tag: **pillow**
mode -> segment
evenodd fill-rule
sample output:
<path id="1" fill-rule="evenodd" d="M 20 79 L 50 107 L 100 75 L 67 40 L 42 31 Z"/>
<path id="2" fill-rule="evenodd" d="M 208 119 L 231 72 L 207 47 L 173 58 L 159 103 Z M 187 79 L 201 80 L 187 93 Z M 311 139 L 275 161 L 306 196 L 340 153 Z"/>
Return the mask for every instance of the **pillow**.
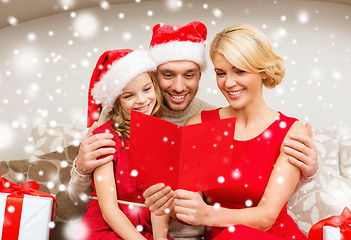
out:
<path id="1" fill-rule="evenodd" d="M 82 129 L 70 126 L 53 124 L 53 123 L 42 122 L 32 127 L 33 149 L 32 154 L 38 156 L 48 153 L 53 152 L 63 152 L 63 149 L 71 145 L 78 146 L 85 134 Z"/>
<path id="2" fill-rule="evenodd" d="M 5 177 L 8 180 L 17 184 L 23 183 L 27 177 L 27 175 L 28 167 L 29 163 L 27 159 L 23 159 L 25 160 L 18 160 L 4 161 L 0 161 L 0 169 L 1 177 Z"/>
<path id="3" fill-rule="evenodd" d="M 67 192 L 70 179 L 70 172 L 72 165 L 74 159 L 78 153 L 79 147 L 77 146 L 68 146 L 70 147 L 64 148 L 62 152 L 52 152 L 40 156 L 32 155 L 30 157 L 27 177 L 26 181 L 37 181 L 40 185 L 40 191 L 49 193 L 55 196 L 58 205 L 57 214 L 55 221 L 55 226 L 52 230 L 52 240 L 59 239 L 68 239 L 65 235 L 65 229 L 71 222 L 77 219 L 81 219 L 85 211 L 85 206 L 78 205 L 71 201 Z"/>
<path id="4" fill-rule="evenodd" d="M 338 133 L 336 129 L 326 128 L 320 128 L 322 129 L 318 129 L 314 130 L 314 142 L 317 148 L 318 154 L 319 163 L 323 161 L 323 169 L 329 173 L 335 176 L 339 176 L 340 175 L 340 171 L 338 157 L 339 146 L 338 145 Z"/>
<path id="5" fill-rule="evenodd" d="M 340 170 L 341 175 L 348 178 L 351 178 L 351 135 L 345 135 L 341 137 L 340 136 L 339 144 L 339 148 Z"/>
<path id="6" fill-rule="evenodd" d="M 288 213 L 295 221 L 300 229 L 307 235 L 313 224 L 325 218 L 335 215 L 339 215 L 342 211 L 344 207 L 351 203 L 351 179 L 344 178 L 339 175 L 338 154 L 337 131 L 333 129 L 321 129 L 314 132 L 314 140 L 318 150 L 319 168 L 320 168 L 319 173 L 312 181 L 306 184 L 295 194 L 291 197 L 288 203 Z"/>

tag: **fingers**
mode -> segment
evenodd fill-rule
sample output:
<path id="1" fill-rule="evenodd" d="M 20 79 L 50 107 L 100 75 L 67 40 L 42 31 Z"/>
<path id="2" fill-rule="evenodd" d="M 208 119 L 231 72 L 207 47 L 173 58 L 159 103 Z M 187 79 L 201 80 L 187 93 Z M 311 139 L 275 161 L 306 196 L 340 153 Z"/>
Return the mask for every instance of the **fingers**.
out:
<path id="1" fill-rule="evenodd" d="M 288 145 L 287 144 L 292 143 L 292 144 L 296 143 L 295 146 L 298 143 L 302 144 L 302 146 L 304 146 L 308 148 L 315 148 L 314 142 L 312 138 L 308 136 L 296 134 L 291 134 L 290 137 L 292 141 L 286 141 L 285 139 L 284 144 L 284 145 Z M 285 141 L 286 142 L 288 143 L 286 144 Z M 300 147 L 301 149 L 301 144 Z"/>
<path id="2" fill-rule="evenodd" d="M 289 157 L 288 160 L 290 163 L 300 169 L 300 170 L 302 174 L 303 175 L 304 175 L 303 172 L 304 174 L 307 170 L 308 172 L 308 165 L 305 163 L 293 157 Z"/>
<path id="3" fill-rule="evenodd" d="M 165 188 L 165 184 L 163 183 L 159 183 L 154 185 L 153 185 L 148 188 L 144 191 L 143 195 L 145 199 L 151 197 L 151 196 Z"/>
<path id="4" fill-rule="evenodd" d="M 92 162 L 94 165 L 94 169 L 100 166 L 104 165 L 109 162 L 113 160 L 113 155 L 110 155 L 105 157 Z"/>
<path id="5" fill-rule="evenodd" d="M 308 157 L 309 153 L 309 149 L 303 145 L 301 144 L 294 144 L 296 145 L 291 144 L 290 146 L 288 145 L 284 146 L 283 151 L 292 157 L 306 164 L 308 163 L 309 159 Z"/>
<path id="6" fill-rule="evenodd" d="M 307 122 L 309 123 L 305 123 L 307 124 L 305 125 L 308 130 L 309 136 L 312 140 L 313 138 L 313 131 L 311 123 Z"/>
<path id="7" fill-rule="evenodd" d="M 109 133 L 101 133 L 93 135 L 92 135 L 87 138 L 83 140 L 82 145 L 83 143 L 87 145 L 97 142 L 101 140 L 112 140 L 113 138 L 113 134 Z"/>
<path id="8" fill-rule="evenodd" d="M 166 186 L 162 183 L 158 184 L 156 184 L 146 189 L 143 195 L 145 199 L 145 205 L 148 206 L 150 211 L 157 215 L 164 215 L 167 208 L 170 208 L 173 202 L 173 193 L 172 189 L 168 186 Z"/>
<path id="9" fill-rule="evenodd" d="M 176 189 L 178 190 L 174 191 L 174 196 L 172 196 L 176 199 L 190 199 L 194 197 L 194 194 L 198 194 L 194 192 L 181 189 Z"/>
<path id="10" fill-rule="evenodd" d="M 88 129 L 87 133 L 84 138 L 85 139 L 91 136 L 93 132 L 98 126 L 97 122 L 94 122 L 92 126 Z"/>

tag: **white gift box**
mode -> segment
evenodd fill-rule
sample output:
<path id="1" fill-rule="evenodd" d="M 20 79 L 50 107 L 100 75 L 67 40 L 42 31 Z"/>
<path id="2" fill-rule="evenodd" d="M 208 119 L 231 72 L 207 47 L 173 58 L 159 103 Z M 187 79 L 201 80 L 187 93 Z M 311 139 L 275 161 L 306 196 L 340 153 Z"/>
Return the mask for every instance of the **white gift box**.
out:
<path id="1" fill-rule="evenodd" d="M 339 227 L 325 226 L 323 226 L 323 240 L 339 240 L 341 239 L 341 235 Z"/>
<path id="2" fill-rule="evenodd" d="M 48 240 L 50 235 L 50 228 L 49 224 L 51 220 L 53 199 L 49 198 L 36 196 L 26 195 L 25 193 L 23 200 L 22 211 L 20 225 L 19 235 L 18 240 L 27 240 L 31 239 L 40 240 Z M 3 230 L 3 226 L 7 196 L 10 193 L 0 193 L 0 238 L 1 240 Z"/>

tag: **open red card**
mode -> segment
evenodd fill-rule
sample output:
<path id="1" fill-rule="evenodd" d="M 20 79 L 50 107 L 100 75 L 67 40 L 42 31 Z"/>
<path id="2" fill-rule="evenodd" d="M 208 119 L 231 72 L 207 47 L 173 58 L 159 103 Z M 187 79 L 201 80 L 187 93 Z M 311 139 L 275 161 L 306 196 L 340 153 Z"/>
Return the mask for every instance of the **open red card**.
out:
<path id="1" fill-rule="evenodd" d="M 180 126 L 155 117 L 132 111 L 131 119 L 130 142 L 130 165 L 131 175 L 136 177 L 140 181 L 152 185 L 158 183 L 164 183 L 174 189 L 184 189 L 194 191 L 202 191 L 225 186 L 231 176 L 231 171 L 235 122 L 235 118 L 231 118 L 211 121 L 199 124 L 184 126 Z"/>

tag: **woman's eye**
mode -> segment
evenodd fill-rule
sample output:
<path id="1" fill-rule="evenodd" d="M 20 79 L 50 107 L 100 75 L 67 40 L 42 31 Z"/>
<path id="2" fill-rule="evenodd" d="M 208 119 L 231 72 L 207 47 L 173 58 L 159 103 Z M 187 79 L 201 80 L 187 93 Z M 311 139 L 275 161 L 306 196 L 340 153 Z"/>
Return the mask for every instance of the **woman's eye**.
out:
<path id="1" fill-rule="evenodd" d="M 148 87 L 143 90 L 146 92 L 148 92 L 151 88 L 152 87 Z"/>
<path id="2" fill-rule="evenodd" d="M 235 73 L 240 74 L 242 74 L 246 72 L 242 70 L 241 70 L 240 70 Z"/>
<path id="3" fill-rule="evenodd" d="M 221 72 L 217 72 L 216 74 L 218 77 L 222 77 L 225 76 L 225 73 Z"/>

